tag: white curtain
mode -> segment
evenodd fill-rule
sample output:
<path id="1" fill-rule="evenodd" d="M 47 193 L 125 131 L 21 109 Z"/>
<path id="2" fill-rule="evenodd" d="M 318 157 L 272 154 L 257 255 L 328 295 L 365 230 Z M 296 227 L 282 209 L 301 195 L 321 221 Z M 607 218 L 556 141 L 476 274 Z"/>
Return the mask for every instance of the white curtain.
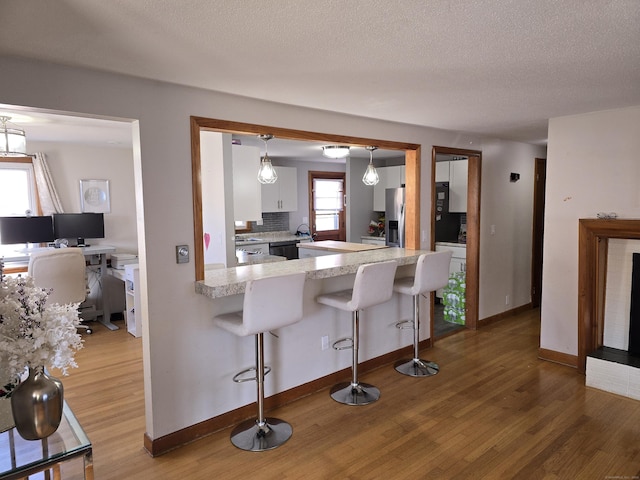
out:
<path id="1" fill-rule="evenodd" d="M 42 211 L 42 215 L 47 216 L 57 213 L 65 213 L 56 190 L 53 181 L 44 153 L 38 152 L 32 160 L 39 199 Z"/>

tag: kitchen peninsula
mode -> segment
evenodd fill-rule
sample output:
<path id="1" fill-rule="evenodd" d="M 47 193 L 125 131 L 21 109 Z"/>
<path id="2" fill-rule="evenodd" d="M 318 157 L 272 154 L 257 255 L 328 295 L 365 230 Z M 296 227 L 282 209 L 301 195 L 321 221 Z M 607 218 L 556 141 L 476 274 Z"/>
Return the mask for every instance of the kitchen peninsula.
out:
<path id="1" fill-rule="evenodd" d="M 245 407 L 247 417 L 254 415 L 255 385 L 251 382 L 236 384 L 231 380 L 241 366 L 255 365 L 255 340 L 251 337 L 239 337 L 214 326 L 212 318 L 220 314 L 242 310 L 246 284 L 250 280 L 299 272 L 306 272 L 303 299 L 303 320 L 265 336 L 265 362 L 273 369 L 269 380 L 265 385 L 271 408 L 332 385 L 338 377 L 348 378 L 352 359 L 352 350 L 334 350 L 329 346 L 336 340 L 351 336 L 351 315 L 316 302 L 316 297 L 321 294 L 352 288 L 357 268 L 363 264 L 394 260 L 398 263 L 397 278 L 413 275 L 419 255 L 430 251 L 398 248 L 375 248 L 364 251 L 338 254 L 204 271 L 205 279 L 194 284 L 196 292 L 206 298 L 206 313 L 201 327 L 213 331 L 212 361 L 207 367 L 209 379 L 226 387 L 212 390 L 215 424 L 224 426 L 235 423 L 238 419 L 237 409 Z M 410 296 L 394 294 L 389 301 L 364 310 L 361 315 L 360 334 L 365 341 L 360 350 L 361 373 L 365 376 L 367 371 L 383 364 L 389 364 L 407 354 L 412 342 L 412 333 L 395 327 L 396 322 L 413 317 L 413 303 Z M 421 341 L 429 337 L 428 318 L 428 300 L 420 299 L 424 304 L 422 321 L 427 325 L 421 331 Z M 379 385 L 384 397 L 386 385 Z M 333 402 L 327 393 L 327 402 Z"/>

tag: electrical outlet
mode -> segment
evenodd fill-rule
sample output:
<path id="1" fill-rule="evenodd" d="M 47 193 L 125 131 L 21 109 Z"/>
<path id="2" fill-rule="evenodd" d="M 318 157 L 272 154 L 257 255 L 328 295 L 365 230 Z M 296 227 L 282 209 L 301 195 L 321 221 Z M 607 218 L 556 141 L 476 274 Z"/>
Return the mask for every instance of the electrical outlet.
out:
<path id="1" fill-rule="evenodd" d="M 509 306 L 508 305 L 510 304 L 510 300 L 509 295 L 506 295 L 505 298 L 505 305 Z"/>
<path id="2" fill-rule="evenodd" d="M 322 336 L 321 339 L 321 348 L 323 351 L 328 349 L 329 347 L 329 337 L 327 336 Z"/>

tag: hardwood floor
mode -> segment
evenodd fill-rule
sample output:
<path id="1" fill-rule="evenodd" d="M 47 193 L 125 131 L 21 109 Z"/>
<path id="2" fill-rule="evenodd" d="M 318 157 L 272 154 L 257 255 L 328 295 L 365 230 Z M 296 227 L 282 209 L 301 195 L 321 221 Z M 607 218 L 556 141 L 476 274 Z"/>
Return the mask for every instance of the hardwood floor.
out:
<path id="1" fill-rule="evenodd" d="M 423 357 L 440 363 L 441 373 L 422 380 L 397 374 L 391 365 L 363 375 L 362 380 L 381 388 L 381 400 L 369 406 L 353 407 L 336 404 L 325 390 L 268 413 L 292 423 L 295 432 L 289 442 L 273 451 L 258 453 L 239 451 L 229 441 L 229 428 L 153 459 L 143 451 L 144 409 L 142 382 L 141 341 L 123 331 L 109 332 L 98 325 L 93 336 L 85 336 L 86 347 L 76 356 L 80 367 L 63 379 L 66 398 L 94 445 L 95 479 L 244 479 L 248 478 L 309 479 L 341 478 L 356 479 L 534 479 L 580 479 L 637 478 L 640 473 L 640 402 L 584 387 L 584 377 L 571 368 L 537 359 L 539 336 L 539 310 L 533 310 L 474 331 L 464 331 L 436 342 L 435 347 L 423 352 Z"/>

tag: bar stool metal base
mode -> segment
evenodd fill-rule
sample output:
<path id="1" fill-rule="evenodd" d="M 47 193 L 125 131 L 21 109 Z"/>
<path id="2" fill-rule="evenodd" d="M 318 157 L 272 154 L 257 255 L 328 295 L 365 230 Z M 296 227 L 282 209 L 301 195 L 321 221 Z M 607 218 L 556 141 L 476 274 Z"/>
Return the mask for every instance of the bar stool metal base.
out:
<path id="1" fill-rule="evenodd" d="M 262 425 L 255 419 L 246 420 L 235 427 L 231 433 L 231 441 L 237 448 L 248 451 L 264 451 L 273 449 L 285 443 L 292 435 L 292 429 L 291 425 L 284 421 L 276 418 L 265 418 L 266 423 Z"/>
<path id="2" fill-rule="evenodd" d="M 343 382 L 333 386 L 330 393 L 332 399 L 340 403 L 351 405 L 366 405 L 377 401 L 380 397 L 380 390 L 372 385 L 364 383 L 357 383 Z"/>
<path id="3" fill-rule="evenodd" d="M 419 359 L 405 360 L 407 359 L 396 362 L 394 366 L 397 371 L 402 374 L 414 377 L 425 377 L 434 375 L 439 372 L 439 367 L 436 363 Z"/>

